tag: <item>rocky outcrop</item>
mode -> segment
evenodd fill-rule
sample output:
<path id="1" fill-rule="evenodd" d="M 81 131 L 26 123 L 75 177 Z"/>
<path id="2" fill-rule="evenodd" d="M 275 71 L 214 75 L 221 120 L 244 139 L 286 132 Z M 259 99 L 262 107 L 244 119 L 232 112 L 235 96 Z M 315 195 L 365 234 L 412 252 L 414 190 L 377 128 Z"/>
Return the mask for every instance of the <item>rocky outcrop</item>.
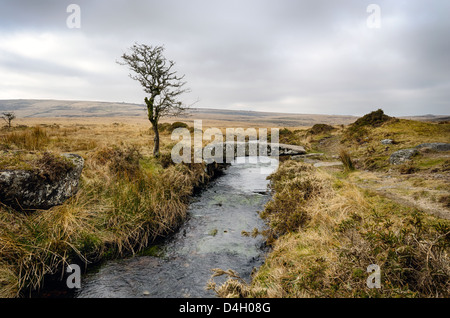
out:
<path id="1" fill-rule="evenodd" d="M 419 153 L 420 152 L 416 149 L 412 148 L 408 149 L 404 149 L 398 150 L 392 154 L 389 158 L 389 163 L 392 165 L 398 165 L 406 162 Z"/>
<path id="2" fill-rule="evenodd" d="M 450 151 L 450 143 L 423 143 L 413 148 L 403 149 L 397 151 L 391 154 L 389 160 L 390 164 L 396 165 L 404 163 L 410 160 L 413 156 L 417 155 L 420 151 L 422 152 L 426 150 L 439 151 Z"/>
<path id="3" fill-rule="evenodd" d="M 396 165 L 405 163 L 409 160 L 414 156 L 418 154 L 418 150 L 413 148 L 409 148 L 411 149 L 402 149 L 392 153 L 389 159 L 390 164 Z"/>
<path id="4" fill-rule="evenodd" d="M 47 209 L 61 204 L 77 192 L 79 181 L 84 164 L 84 160 L 81 156 L 74 154 L 62 154 L 64 164 L 59 165 L 58 168 L 51 171 L 52 167 L 30 170 L 6 170 L 0 171 L 0 202 L 16 209 L 22 210 Z"/>
<path id="5" fill-rule="evenodd" d="M 450 144 L 448 143 L 424 143 L 414 147 L 417 149 L 422 149 L 427 148 L 436 151 L 450 151 Z"/>

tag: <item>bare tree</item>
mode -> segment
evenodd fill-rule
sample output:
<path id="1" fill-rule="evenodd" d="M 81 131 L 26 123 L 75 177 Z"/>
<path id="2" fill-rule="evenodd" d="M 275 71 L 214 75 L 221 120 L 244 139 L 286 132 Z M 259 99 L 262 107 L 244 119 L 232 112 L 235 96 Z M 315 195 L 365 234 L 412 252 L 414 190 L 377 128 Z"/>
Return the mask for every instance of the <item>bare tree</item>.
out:
<path id="1" fill-rule="evenodd" d="M 148 95 L 144 99 L 148 112 L 148 118 L 152 125 L 154 133 L 154 142 L 153 155 L 158 158 L 160 145 L 159 138 L 158 125 L 160 118 L 168 116 L 177 116 L 183 113 L 187 108 L 178 98 L 183 93 L 190 92 L 182 87 L 187 83 L 183 81 L 184 76 L 177 76 L 175 71 L 173 71 L 174 62 L 165 58 L 163 54 L 164 47 L 160 46 L 153 47 L 143 44 L 136 43 L 130 48 L 131 54 L 124 54 L 121 56 L 122 60 L 116 63 L 128 66 L 133 73 L 128 76 L 134 80 L 138 81 Z"/>
<path id="2" fill-rule="evenodd" d="M 16 117 L 15 113 L 13 112 L 3 112 L 1 117 L 7 124 L 9 129 L 10 127 L 11 129 L 11 123 Z"/>

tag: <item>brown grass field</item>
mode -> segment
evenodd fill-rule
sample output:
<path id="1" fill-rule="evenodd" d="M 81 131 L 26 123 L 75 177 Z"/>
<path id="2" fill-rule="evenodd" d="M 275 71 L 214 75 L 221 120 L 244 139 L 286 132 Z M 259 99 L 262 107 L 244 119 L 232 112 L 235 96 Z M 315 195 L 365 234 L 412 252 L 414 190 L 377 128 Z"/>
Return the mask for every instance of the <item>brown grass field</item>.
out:
<path id="1" fill-rule="evenodd" d="M 366 129 L 349 129 L 348 119 L 333 124 L 334 129 L 319 129 L 313 125 L 326 117 L 318 117 L 313 121 L 284 126 L 281 118 L 248 119 L 204 114 L 196 118 L 203 120 L 203 128 L 280 128 L 280 142 L 303 145 L 309 152 L 321 152 L 323 161 L 344 161 L 344 167 L 312 168 L 313 161 L 286 159 L 270 178 L 274 196 L 261 215 L 268 223 L 269 230 L 254 235 L 264 235 L 272 250 L 250 284 L 243 283 L 231 269 L 217 269 L 216 274 L 228 274 L 231 278 L 223 285 L 217 287 L 212 281 L 210 286 L 220 297 L 448 297 L 450 288 L 450 225 L 449 152 L 422 151 L 405 165 L 389 166 L 389 154 L 396 150 L 427 142 L 450 142 L 450 124 L 393 119 Z M 89 264 L 105 259 L 135 254 L 152 243 L 155 238 L 166 236 L 185 220 L 189 197 L 207 178 L 200 165 L 172 164 L 169 151 L 175 143 L 167 130 L 161 133 L 161 158 L 152 158 L 153 136 L 150 124 L 146 117 L 121 117 L 17 118 L 12 129 L 0 129 L 0 169 L 33 169 L 33 158 L 45 153 L 77 153 L 85 159 L 80 188 L 76 196 L 62 205 L 46 210 L 24 213 L 0 204 L 0 297 L 23 297 L 40 288 L 48 275 L 59 273 L 73 259 Z M 369 264 L 379 264 L 383 271 L 383 288 L 369 289 L 365 286 L 366 268 Z M 192 127 L 194 116 L 186 118 L 172 118 L 163 122 L 183 121 Z M 378 141 L 391 137 L 397 142 L 387 147 Z"/>

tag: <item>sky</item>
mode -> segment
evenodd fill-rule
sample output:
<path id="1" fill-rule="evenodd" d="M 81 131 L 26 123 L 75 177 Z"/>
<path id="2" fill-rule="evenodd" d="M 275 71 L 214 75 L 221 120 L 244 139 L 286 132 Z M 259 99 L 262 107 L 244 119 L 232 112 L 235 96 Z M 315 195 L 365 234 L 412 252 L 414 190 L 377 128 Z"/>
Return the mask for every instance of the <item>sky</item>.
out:
<path id="1" fill-rule="evenodd" d="M 179 75 L 184 75 L 190 92 L 181 97 L 186 104 L 195 103 L 193 107 L 311 114 L 362 115 L 379 108 L 392 117 L 429 114 L 450 115 L 450 0 L 368 0 L 167 0 L 161 1 L 145 0 L 0 0 L 0 99 L 53 99 L 143 103 L 145 94 L 140 84 L 129 77 L 130 69 L 117 63 L 134 43 L 164 46 L 166 58 L 175 62 L 175 69 Z M 80 11 L 72 11 L 70 4 L 77 4 Z"/>

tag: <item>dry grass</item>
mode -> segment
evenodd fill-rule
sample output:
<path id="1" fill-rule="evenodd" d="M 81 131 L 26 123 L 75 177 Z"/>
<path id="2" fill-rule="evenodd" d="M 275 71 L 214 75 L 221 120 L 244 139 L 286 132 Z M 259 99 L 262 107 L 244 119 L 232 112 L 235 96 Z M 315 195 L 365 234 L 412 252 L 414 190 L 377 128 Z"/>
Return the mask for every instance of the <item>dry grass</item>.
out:
<path id="1" fill-rule="evenodd" d="M 0 146 L 7 151 L 2 153 L 2 169 L 14 169 L 27 167 L 44 168 L 53 162 L 55 157 L 49 154 L 72 152 L 83 156 L 85 163 L 78 193 L 62 205 L 50 209 L 23 213 L 0 204 L 0 297 L 26 296 L 28 292 L 41 288 L 46 275 L 61 273 L 70 261 L 86 265 L 103 259 L 136 253 L 158 237 L 168 235 L 185 219 L 189 197 L 195 188 L 208 179 L 203 166 L 199 164 L 185 165 L 168 165 L 150 156 L 153 144 L 149 124 L 145 125 L 101 122 L 93 123 L 87 120 L 82 124 L 69 121 L 60 121 L 56 124 L 48 123 L 41 119 L 40 125 L 0 131 Z M 170 149 L 170 134 L 162 134 L 162 152 L 167 153 Z"/>
<path id="2" fill-rule="evenodd" d="M 210 286 L 221 297 L 427 297 L 449 297 L 450 285 L 450 221 L 416 203 L 435 201 L 433 207 L 442 210 L 447 203 L 448 185 L 447 153 L 423 152 L 407 165 L 393 169 L 388 164 L 389 154 L 399 149 L 413 147 L 426 142 L 449 142 L 449 124 L 438 124 L 388 118 L 379 111 L 364 117 L 350 129 L 344 128 L 316 135 L 297 132 L 307 149 L 326 153 L 324 157 L 337 155 L 344 164 L 345 172 L 329 172 L 313 169 L 300 163 L 287 161 L 270 177 L 275 194 L 262 213 L 271 228 L 265 232 L 272 249 L 264 264 L 253 277 L 252 283 L 248 284 L 236 277 L 238 273 L 216 270 L 215 275 L 228 275 L 227 283 L 218 286 L 211 282 Z M 365 271 L 370 264 L 377 264 L 381 267 L 382 289 L 369 289 L 365 283 L 369 274 Z M 381 139 L 393 139 L 394 143 L 387 146 L 380 143 Z M 385 188 L 390 190 L 375 191 L 362 190 L 361 186 L 368 189 Z M 405 189 L 404 196 L 398 196 L 401 189 Z M 372 171 L 355 171 L 355 169 L 369 169 Z"/>
<path id="3" fill-rule="evenodd" d="M 339 158 L 343 164 L 345 170 L 348 171 L 354 171 L 355 169 L 355 167 L 350 155 L 346 150 L 342 149 L 340 149 L 339 154 Z"/>
<path id="4" fill-rule="evenodd" d="M 273 187 L 279 191 L 263 213 L 271 226 L 270 234 L 277 233 L 278 237 L 270 240 L 273 249 L 262 266 L 255 275 L 251 284 L 247 284 L 229 275 L 228 281 L 220 286 L 210 286 L 222 297 L 437 297 L 448 297 L 450 288 L 450 262 L 449 258 L 450 236 L 450 222 L 425 215 L 416 210 L 395 203 L 372 193 L 362 191 L 357 187 L 322 170 L 311 170 L 300 163 L 286 162 L 281 165 L 278 171 L 272 177 Z M 369 289 L 366 285 L 367 274 L 365 269 L 371 264 L 379 264 L 382 272 L 382 289 Z M 282 227 L 283 231 L 278 231 L 280 224 L 277 219 L 276 207 L 285 213 L 282 220 L 288 220 L 301 210 L 304 217 L 302 222 L 297 223 L 288 221 Z M 283 211 L 285 199 L 294 206 Z M 297 204 L 288 198 L 297 198 Z M 310 186 L 313 178 L 315 186 Z"/>
<path id="5" fill-rule="evenodd" d="M 444 202 L 440 201 L 441 197 L 449 194 L 448 182 L 449 178 L 449 152 L 437 151 L 424 148 L 420 149 L 418 154 L 405 164 L 394 166 L 389 163 L 389 158 L 392 153 L 400 149 L 411 148 L 423 143 L 440 142 L 450 143 L 450 123 L 434 123 L 384 117 L 380 112 L 375 112 L 361 118 L 358 125 L 354 125 L 335 132 L 332 137 L 321 141 L 310 139 L 310 148 L 325 153 L 324 157 L 339 157 L 340 149 L 344 148 L 349 153 L 354 167 L 358 172 L 353 172 L 347 176 L 360 176 L 351 180 L 363 188 L 369 188 L 398 202 L 410 206 L 414 206 L 423 211 L 446 218 L 450 215 L 450 211 Z M 382 139 L 393 139 L 393 144 L 381 144 Z M 361 138 L 351 137 L 352 132 L 360 135 Z"/>
<path id="6" fill-rule="evenodd" d="M 383 123 L 376 127 L 356 126 L 347 128 L 344 133 L 340 138 L 343 145 L 356 157 L 360 159 L 359 168 L 374 170 L 385 170 L 389 169 L 388 157 L 396 150 L 414 147 L 422 143 L 439 142 L 450 143 L 450 124 L 444 124 L 420 122 L 411 120 L 397 119 L 392 119 Z M 422 154 L 417 158 L 421 165 L 417 167 L 422 170 L 429 169 L 437 169 L 441 167 L 443 163 L 434 161 L 433 153 L 426 153 L 422 150 Z M 380 141 L 384 139 L 392 139 L 395 143 L 388 145 L 383 145 Z"/>
<path id="7" fill-rule="evenodd" d="M 49 141 L 49 137 L 45 129 L 44 129 L 39 126 L 35 126 L 30 129 L 26 129 L 15 131 L 8 132 L 7 134 L 3 135 L 0 141 L 4 149 L 13 148 L 13 149 L 34 150 L 42 150 L 47 145 Z"/>
<path id="8" fill-rule="evenodd" d="M 161 159 L 151 158 L 153 136 L 147 119 L 136 118 L 91 118 L 17 119 L 16 124 L 29 126 L 0 131 L 0 168 L 27 168 L 27 162 L 34 162 L 36 154 L 71 152 L 84 156 L 85 162 L 79 193 L 64 204 L 49 210 L 23 214 L 0 205 L 0 297 L 24 296 L 28 290 L 39 288 L 46 274 L 61 272 L 69 260 L 88 264 L 97 260 L 137 252 L 158 236 L 168 234 L 184 219 L 189 195 L 207 177 L 200 165 L 173 165 L 168 158 L 173 143 L 168 132 L 162 134 Z M 249 286 L 237 278 L 237 272 L 216 270 L 216 275 L 230 275 L 230 280 L 222 286 L 210 285 L 222 297 L 449 297 L 449 222 L 421 214 L 413 208 L 394 203 L 370 192 L 365 192 L 350 183 L 359 172 L 333 175 L 298 162 L 285 161 L 271 178 L 274 196 L 262 214 L 271 227 L 266 233 L 273 250 Z M 449 125 L 442 125 L 395 120 L 364 132 L 361 146 L 350 140 L 343 142 L 358 169 L 370 157 L 375 170 L 385 166 L 388 153 L 379 140 L 392 137 L 397 143 L 389 147 L 389 152 L 430 141 L 448 142 Z M 303 126 L 299 129 L 289 128 L 281 134 L 284 139 L 302 144 L 309 150 L 318 149 L 331 140 L 333 149 L 339 149 L 342 130 L 338 129 L 331 133 L 311 135 Z M 426 154 L 418 157 L 414 167 L 420 171 L 436 169 L 442 174 L 448 171 L 446 162 Z M 365 284 L 367 266 L 374 263 L 381 265 L 383 281 L 382 289 L 368 290 Z M 436 180 L 416 181 L 412 177 L 409 183 L 433 183 L 437 203 L 449 204 L 445 181 L 438 184 Z M 203 127 L 263 127 L 247 122 L 225 122 L 211 119 L 203 122 Z M 14 154 L 6 159 L 2 149 Z M 192 127 L 192 119 L 185 121 Z"/>

